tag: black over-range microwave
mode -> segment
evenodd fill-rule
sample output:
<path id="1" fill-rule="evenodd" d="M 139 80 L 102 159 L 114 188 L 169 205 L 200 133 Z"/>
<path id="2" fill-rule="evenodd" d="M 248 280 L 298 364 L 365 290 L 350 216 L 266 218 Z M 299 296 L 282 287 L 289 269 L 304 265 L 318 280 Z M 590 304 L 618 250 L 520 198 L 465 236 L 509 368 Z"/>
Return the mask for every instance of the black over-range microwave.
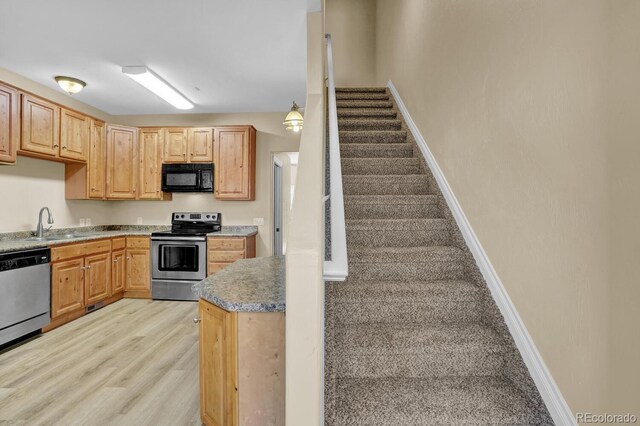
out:
<path id="1" fill-rule="evenodd" d="M 210 163 L 202 164 L 162 164 L 162 191 L 167 192 L 213 192 L 213 181 L 214 165 Z"/>

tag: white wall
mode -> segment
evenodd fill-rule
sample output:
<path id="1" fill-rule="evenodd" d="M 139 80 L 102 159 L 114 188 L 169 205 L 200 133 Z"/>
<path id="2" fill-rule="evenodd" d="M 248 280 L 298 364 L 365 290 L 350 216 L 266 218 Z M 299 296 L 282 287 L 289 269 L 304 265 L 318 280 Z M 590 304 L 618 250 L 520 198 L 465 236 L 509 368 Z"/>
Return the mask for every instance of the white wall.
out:
<path id="1" fill-rule="evenodd" d="M 609 212 L 607 151 L 609 7 L 618 3 L 599 0 L 520 0 L 470 1 L 377 0 L 376 56 L 378 85 L 392 80 L 422 133 L 572 411 L 604 412 L 608 400 L 609 266 Z M 637 120 L 638 108 L 632 110 Z"/>
<path id="2" fill-rule="evenodd" d="M 64 164 L 20 156 L 16 166 L 0 166 L 0 232 L 9 232 L 31 230 L 35 230 L 37 223 L 39 210 L 44 206 L 48 206 L 52 212 L 56 228 L 78 226 L 80 218 L 92 218 L 92 225 L 111 224 L 111 209 L 108 203 L 100 201 L 87 201 L 65 200 L 64 191 Z"/>

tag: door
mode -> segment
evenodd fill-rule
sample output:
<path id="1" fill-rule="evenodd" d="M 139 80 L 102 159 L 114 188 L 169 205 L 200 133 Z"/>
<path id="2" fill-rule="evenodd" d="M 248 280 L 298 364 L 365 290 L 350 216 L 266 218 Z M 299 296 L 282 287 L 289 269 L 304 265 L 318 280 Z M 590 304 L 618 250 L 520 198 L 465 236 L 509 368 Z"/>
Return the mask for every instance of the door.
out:
<path id="1" fill-rule="evenodd" d="M 250 144 L 250 133 L 247 127 L 215 128 L 214 147 L 214 171 L 216 176 L 214 187 L 216 199 L 233 200 L 251 200 L 256 197 L 252 189 L 256 174 L 253 169 L 255 161 L 255 153 L 254 144 Z"/>
<path id="2" fill-rule="evenodd" d="M 203 280 L 206 276 L 206 241 L 188 241 L 188 237 L 162 237 L 162 240 L 152 240 L 151 248 L 152 264 L 152 270 L 151 274 L 153 279 L 197 280 Z"/>
<path id="3" fill-rule="evenodd" d="M 170 128 L 165 130 L 164 153 L 163 161 L 166 163 L 187 163 L 188 139 L 188 133 L 187 129 L 181 128 Z"/>
<path id="4" fill-rule="evenodd" d="M 16 159 L 16 152 L 20 141 L 19 114 L 18 93 L 16 89 L 0 84 L 0 163 L 15 163 Z"/>
<path id="5" fill-rule="evenodd" d="M 84 293 L 85 306 L 87 306 L 108 298 L 110 293 L 111 269 L 111 253 L 102 253 L 85 257 L 85 288 Z"/>
<path id="6" fill-rule="evenodd" d="M 84 307 L 84 258 L 77 259 L 53 263 L 51 267 L 52 292 L 51 309 L 51 317 L 55 318 L 62 315 Z"/>
<path id="7" fill-rule="evenodd" d="M 59 132 L 60 108 L 56 105 L 30 95 L 22 94 L 22 136 L 21 149 L 25 151 L 57 157 L 59 154 Z"/>
<path id="8" fill-rule="evenodd" d="M 230 426 L 238 424 L 237 338 L 237 314 L 225 311 L 210 303 L 200 300 L 199 304 L 200 332 L 200 340 L 199 344 L 200 354 L 200 399 L 201 421 L 208 426 Z"/>
<path id="9" fill-rule="evenodd" d="M 283 240 L 282 236 L 283 232 L 282 228 L 283 224 L 283 200 L 282 193 L 283 189 L 282 174 L 282 166 L 274 157 L 273 170 L 273 233 L 274 237 L 273 242 L 273 256 L 283 255 Z"/>
<path id="10" fill-rule="evenodd" d="M 150 273 L 150 266 L 149 249 L 126 249 L 126 282 L 125 289 L 133 291 L 149 291 L 151 278 Z"/>
<path id="11" fill-rule="evenodd" d="M 82 161 L 86 161 L 90 135 L 90 118 L 81 114 L 62 108 L 60 114 L 61 119 L 60 126 L 60 157 L 65 158 Z"/>
<path id="12" fill-rule="evenodd" d="M 90 134 L 88 169 L 88 197 L 94 199 L 103 199 L 105 196 L 105 181 L 106 165 L 105 128 L 104 123 L 92 120 Z"/>
<path id="13" fill-rule="evenodd" d="M 112 295 L 123 292 L 125 290 L 126 272 L 126 268 L 125 251 L 126 250 L 122 249 L 111 252 L 112 260 L 111 285 L 111 291 L 110 295 Z"/>
<path id="14" fill-rule="evenodd" d="M 162 199 L 161 186 L 161 171 L 163 143 L 163 133 L 162 129 L 141 129 L 140 136 L 140 181 L 138 195 L 138 199 Z"/>
<path id="15" fill-rule="evenodd" d="M 189 130 L 189 141 L 188 145 L 189 149 L 189 162 L 213 162 L 213 128 L 193 128 Z"/>
<path id="16" fill-rule="evenodd" d="M 106 143 L 107 149 L 107 198 L 120 199 L 136 199 L 136 184 L 139 171 L 139 164 L 137 160 L 138 154 L 137 129 L 133 128 L 107 125 L 107 139 Z"/>

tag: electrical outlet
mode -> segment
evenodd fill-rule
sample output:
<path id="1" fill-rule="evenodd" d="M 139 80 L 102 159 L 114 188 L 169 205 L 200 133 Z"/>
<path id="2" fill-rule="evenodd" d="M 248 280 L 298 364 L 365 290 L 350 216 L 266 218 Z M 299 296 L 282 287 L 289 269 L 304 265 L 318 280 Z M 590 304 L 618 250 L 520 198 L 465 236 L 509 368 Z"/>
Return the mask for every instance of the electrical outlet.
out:
<path id="1" fill-rule="evenodd" d="M 257 226 L 263 226 L 264 224 L 264 218 L 253 218 L 253 224 Z"/>
<path id="2" fill-rule="evenodd" d="M 91 226 L 91 218 L 86 218 L 85 221 L 86 226 Z"/>
<path id="3" fill-rule="evenodd" d="M 83 218 L 81 218 L 79 222 L 79 226 L 82 227 L 84 227 L 86 222 L 85 223 L 85 219 Z"/>
<path id="4" fill-rule="evenodd" d="M 137 217 L 137 225 L 142 225 L 143 222 L 143 218 L 141 217 Z"/>

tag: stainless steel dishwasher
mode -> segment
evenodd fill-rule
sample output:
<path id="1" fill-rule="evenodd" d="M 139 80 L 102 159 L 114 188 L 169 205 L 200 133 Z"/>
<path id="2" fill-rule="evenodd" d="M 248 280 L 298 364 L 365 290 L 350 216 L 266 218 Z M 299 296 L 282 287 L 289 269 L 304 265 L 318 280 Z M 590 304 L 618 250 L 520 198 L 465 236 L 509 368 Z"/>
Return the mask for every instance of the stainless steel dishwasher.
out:
<path id="1" fill-rule="evenodd" d="M 51 294 L 50 271 L 50 250 L 45 248 L 4 253 L 0 253 L 0 345 L 40 329 L 50 323 L 50 298 Z"/>

